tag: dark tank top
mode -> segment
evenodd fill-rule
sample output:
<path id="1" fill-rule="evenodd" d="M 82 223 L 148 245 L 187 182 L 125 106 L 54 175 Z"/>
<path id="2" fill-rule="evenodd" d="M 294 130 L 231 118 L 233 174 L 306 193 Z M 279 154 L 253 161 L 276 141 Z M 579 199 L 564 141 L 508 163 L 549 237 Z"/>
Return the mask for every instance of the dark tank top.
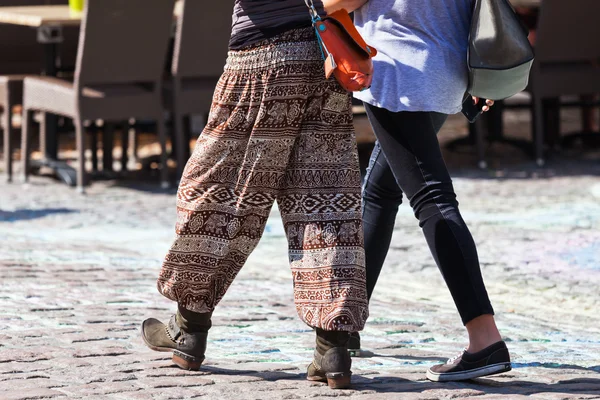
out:
<path id="1" fill-rule="evenodd" d="M 235 0 L 232 25 L 232 33 L 229 45 L 229 49 L 236 50 L 275 36 L 291 29 L 311 27 L 311 20 L 309 12 L 304 0 Z M 324 15 L 323 7 L 321 0 L 314 0 L 315 5 L 320 14 Z"/>

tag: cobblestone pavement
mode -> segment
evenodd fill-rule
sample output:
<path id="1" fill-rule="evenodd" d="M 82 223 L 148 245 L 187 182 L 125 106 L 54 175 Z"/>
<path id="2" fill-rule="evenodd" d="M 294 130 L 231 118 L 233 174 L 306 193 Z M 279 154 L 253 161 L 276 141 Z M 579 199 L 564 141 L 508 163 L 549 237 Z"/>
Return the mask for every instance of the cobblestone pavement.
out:
<path id="1" fill-rule="evenodd" d="M 174 236 L 174 191 L 160 192 L 151 184 L 95 182 L 85 197 L 47 178 L 34 178 L 29 185 L 0 183 L 0 399 L 74 398 L 107 399 L 176 399 L 197 397 L 215 399 L 288 399 L 338 397 L 365 399 L 413 399 L 462 398 L 515 399 L 528 397 L 540 399 L 600 398 L 600 163 L 559 160 L 541 172 L 526 164 L 515 164 L 504 170 L 481 172 L 466 168 L 454 169 L 455 183 L 462 209 L 477 242 L 483 270 L 501 330 L 509 344 L 515 367 L 510 373 L 462 383 L 437 384 L 424 380 L 426 367 L 456 354 L 465 344 L 465 334 L 450 297 L 408 205 L 403 205 L 398 219 L 392 248 L 372 302 L 371 316 L 362 339 L 369 356 L 354 360 L 354 390 L 334 391 L 304 379 L 305 368 L 311 359 L 314 335 L 297 317 L 292 304 L 291 274 L 287 265 L 286 243 L 276 209 L 268 225 L 266 235 L 215 313 L 205 368 L 200 372 L 186 372 L 173 367 L 167 354 L 148 351 L 139 337 L 140 322 L 149 315 L 165 319 L 174 311 L 173 304 L 156 293 L 155 282 L 161 259 Z"/>

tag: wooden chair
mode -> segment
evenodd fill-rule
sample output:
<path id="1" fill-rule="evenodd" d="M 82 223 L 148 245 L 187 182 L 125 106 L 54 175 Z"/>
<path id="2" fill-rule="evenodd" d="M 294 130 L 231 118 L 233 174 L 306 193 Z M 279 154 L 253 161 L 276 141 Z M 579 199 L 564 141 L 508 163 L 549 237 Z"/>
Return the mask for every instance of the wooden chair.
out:
<path id="1" fill-rule="evenodd" d="M 231 29 L 231 14 L 233 6 L 233 1 L 224 1 L 212 2 L 208 7 L 204 2 L 196 0 L 183 0 L 183 11 L 177 23 L 177 27 L 172 65 L 172 82 L 165 86 L 165 96 L 166 106 L 172 110 L 175 135 L 175 150 L 177 162 L 177 179 L 181 176 L 184 167 L 190 154 L 189 142 L 190 138 L 189 129 L 189 116 L 193 114 L 208 114 L 211 105 L 213 93 L 217 82 L 223 72 L 223 68 L 226 60 Z"/>
<path id="2" fill-rule="evenodd" d="M 600 25 L 597 21 L 600 10 L 600 3 L 596 0 L 544 0 L 541 6 L 535 45 L 536 59 L 532 71 L 530 84 L 527 90 L 532 94 L 535 141 L 535 154 L 538 165 L 544 165 L 544 134 L 542 104 L 543 99 L 565 95 L 584 95 L 600 93 Z"/>
<path id="3" fill-rule="evenodd" d="M 41 69 L 43 53 L 42 48 L 37 41 L 35 30 L 26 27 L 4 24 L 0 24 L 0 112 L 1 118 L 0 127 L 3 131 L 4 155 L 4 169 L 7 175 L 7 180 L 12 182 L 12 155 L 14 148 L 13 136 L 18 132 L 12 127 L 13 108 L 17 105 L 22 103 L 23 89 L 23 80 L 28 75 L 38 75 Z M 78 32 L 78 28 L 71 28 L 64 32 L 65 38 L 58 58 L 62 65 L 74 64 Z M 0 6 L 25 6 L 59 4 L 67 4 L 69 0 L 0 0 Z"/>
<path id="4" fill-rule="evenodd" d="M 536 59 L 532 69 L 529 86 L 526 90 L 532 95 L 532 129 L 534 145 L 534 156 L 537 164 L 542 167 L 545 163 L 544 148 L 545 128 L 557 130 L 559 105 L 558 97 L 566 95 L 575 95 L 584 97 L 600 93 L 600 25 L 596 20 L 600 10 L 600 2 L 596 0 L 544 0 L 539 11 L 534 41 Z M 485 167 L 483 136 L 485 130 L 480 126 L 474 127 L 480 167 Z M 492 108 L 490 130 L 501 131 L 502 103 Z"/>
<path id="5" fill-rule="evenodd" d="M 76 131 L 77 163 L 77 188 L 82 191 L 86 181 L 84 121 L 99 119 L 112 121 L 132 118 L 148 118 L 157 121 L 159 139 L 161 146 L 161 184 L 168 187 L 166 140 L 162 102 L 162 77 L 172 25 L 174 0 L 87 0 L 82 22 L 74 82 L 52 77 L 27 77 L 24 82 L 24 119 L 22 139 L 23 169 L 26 181 L 29 173 L 31 120 L 31 113 L 35 110 L 61 115 L 73 119 Z"/>
<path id="6" fill-rule="evenodd" d="M 12 182 L 12 165 L 13 137 L 16 133 L 12 126 L 13 108 L 22 102 L 23 86 L 23 80 L 27 74 L 38 74 L 41 69 L 42 52 L 36 38 L 36 32 L 29 28 L 4 24 L 0 24 L 0 112 L 1 116 L 0 127 L 3 132 L 4 169 L 7 175 L 7 180 Z M 46 4 L 45 0 L 0 0 L 0 6 L 15 6 L 38 5 Z"/>

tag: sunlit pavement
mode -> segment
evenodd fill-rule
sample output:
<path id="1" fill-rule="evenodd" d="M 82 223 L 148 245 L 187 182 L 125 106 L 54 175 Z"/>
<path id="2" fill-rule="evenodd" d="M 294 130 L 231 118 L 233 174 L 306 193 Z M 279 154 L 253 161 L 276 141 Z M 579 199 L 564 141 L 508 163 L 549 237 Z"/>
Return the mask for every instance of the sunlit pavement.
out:
<path id="1" fill-rule="evenodd" d="M 539 170 L 529 163 L 512 166 L 500 172 L 459 169 L 454 180 L 462 211 L 475 237 L 487 286 L 496 311 L 498 324 L 509 346 L 515 367 L 510 373 L 463 383 L 438 384 L 425 380 L 426 367 L 456 354 L 466 345 L 466 336 L 451 298 L 430 255 L 417 222 L 407 204 L 401 207 L 391 250 L 371 305 L 371 316 L 362 338 L 367 357 L 354 359 L 354 390 L 334 392 L 319 384 L 306 381 L 304 374 L 313 352 L 314 333 L 297 318 L 292 302 L 292 286 L 282 226 L 275 208 L 264 238 L 215 313 L 205 365 L 202 372 L 187 372 L 172 367 L 168 354 L 151 352 L 139 338 L 140 322 L 149 315 L 166 320 L 174 310 L 173 304 L 156 293 L 155 282 L 162 258 L 174 236 L 174 191 L 162 192 L 153 184 L 117 184 L 111 181 L 93 183 L 85 197 L 47 178 L 34 177 L 30 185 L 0 183 L 0 399 L 52 398 L 167 399 L 191 398 L 238 399 L 291 399 L 339 396 L 373 399 L 487 398 L 515 399 L 527 396 L 541 399 L 600 398 L 600 163 L 570 161 Z"/>

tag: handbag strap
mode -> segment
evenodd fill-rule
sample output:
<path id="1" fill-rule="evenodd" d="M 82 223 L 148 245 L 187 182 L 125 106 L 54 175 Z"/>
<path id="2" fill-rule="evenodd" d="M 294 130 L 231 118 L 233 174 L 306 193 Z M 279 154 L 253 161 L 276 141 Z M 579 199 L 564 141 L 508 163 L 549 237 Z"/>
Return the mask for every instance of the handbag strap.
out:
<path id="1" fill-rule="evenodd" d="M 321 19 L 317 10 L 314 4 L 313 0 L 304 0 L 309 10 L 313 24 L 317 21 L 321 20 Z"/>

